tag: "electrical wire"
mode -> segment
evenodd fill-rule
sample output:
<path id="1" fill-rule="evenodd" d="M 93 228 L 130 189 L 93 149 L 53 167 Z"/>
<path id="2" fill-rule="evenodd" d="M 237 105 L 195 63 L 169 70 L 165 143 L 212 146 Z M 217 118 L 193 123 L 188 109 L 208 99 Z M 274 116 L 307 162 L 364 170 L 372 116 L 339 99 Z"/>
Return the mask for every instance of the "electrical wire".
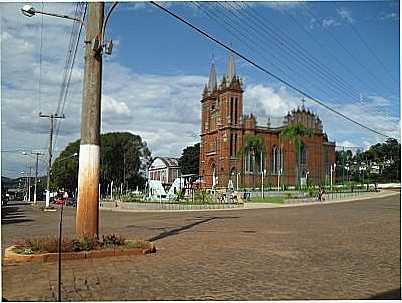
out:
<path id="1" fill-rule="evenodd" d="M 312 58 L 302 46 L 289 35 L 276 26 L 266 18 L 260 17 L 259 13 L 251 6 L 244 4 L 244 2 L 225 2 L 231 7 L 227 10 L 233 14 L 237 14 L 234 19 L 239 19 L 243 17 L 246 17 L 247 22 L 243 22 L 239 20 L 240 24 L 252 23 L 256 25 L 257 30 L 266 38 L 271 37 L 275 40 L 275 44 L 278 49 L 282 49 L 287 53 L 294 58 L 304 66 L 306 71 L 308 72 L 312 69 L 312 76 L 317 78 L 322 83 L 320 87 L 330 86 L 331 90 L 337 93 L 339 91 L 355 100 L 361 102 L 364 106 L 365 104 L 364 111 L 367 105 L 362 102 L 358 91 L 344 81 L 327 67 L 318 60 Z M 388 117 L 390 117 L 388 113 L 380 111 L 380 113 Z M 258 45 L 258 48 L 264 48 L 265 43 Z M 243 8 L 248 8 L 249 13 Z M 298 58 L 300 54 L 302 58 Z M 222 6 L 224 4 L 218 3 Z M 269 48 L 264 49 L 269 50 Z"/>
<path id="2" fill-rule="evenodd" d="M 379 89 L 380 88 L 379 83 L 390 88 L 389 86 L 375 75 L 363 64 L 360 61 L 357 57 L 353 55 L 353 53 L 348 50 L 336 37 L 336 36 L 332 34 L 332 32 L 327 29 L 328 28 L 323 27 L 324 29 L 329 35 L 346 53 L 362 68 L 363 68 L 372 79 L 373 81 L 372 83 L 376 85 Z M 312 11 L 308 6 L 302 3 L 302 7 L 304 7 L 307 12 L 312 18 L 319 19 Z M 393 89 L 391 87 L 391 90 L 393 94 Z"/>
<path id="3" fill-rule="evenodd" d="M 61 109 L 60 114 L 64 114 L 65 107 L 68 95 L 70 85 L 71 81 L 72 73 L 74 66 L 79 43 L 81 36 L 83 25 L 83 23 L 80 23 L 79 31 L 75 40 L 75 44 L 73 53 L 71 61 L 71 63 L 69 66 L 68 77 L 63 92 Z M 54 140 L 53 148 L 54 150 L 57 145 L 57 141 L 59 133 L 61 126 L 61 120 L 57 122 L 55 135 Z M 84 10 L 83 14 L 81 11 L 82 20 L 86 19 L 85 18 L 86 13 L 87 9 L 87 4 L 85 4 Z M 69 51 L 67 52 L 70 52 L 70 48 Z"/>
<path id="4" fill-rule="evenodd" d="M 159 8 L 178 20 L 190 27 L 197 32 L 201 34 L 221 46 L 235 54 L 258 69 L 262 71 L 295 91 L 304 96 L 308 98 L 330 111 L 355 124 L 369 131 L 384 137 L 389 138 L 391 137 L 384 134 L 355 120 L 332 108 L 316 98 L 305 92 L 301 89 L 297 87 L 285 80 L 269 71 L 263 67 L 249 59 L 232 48 L 221 42 L 204 31 L 193 25 L 181 17 L 162 6 L 158 4 L 153 1 L 150 1 L 151 4 Z"/>
<path id="5" fill-rule="evenodd" d="M 364 82 L 357 73 L 356 75 L 353 70 L 349 68 L 349 66 L 344 64 L 341 61 L 332 51 L 332 49 L 328 47 L 313 36 L 310 31 L 306 30 L 303 25 L 298 22 L 297 20 L 291 13 L 284 11 L 284 12 L 298 27 L 300 29 L 305 33 L 307 34 L 307 35 L 313 43 L 317 44 L 320 49 L 325 49 L 324 55 L 325 54 L 330 55 L 331 58 L 351 76 L 352 76 L 356 79 L 357 79 L 360 84 L 364 84 L 362 83 Z M 379 110 L 377 109 L 382 108 L 378 105 L 375 106 L 375 107 L 379 113 L 380 113 L 387 116 L 388 117 L 392 117 L 387 112 Z M 359 103 L 364 106 L 363 108 L 367 107 L 367 103 L 363 102 L 362 98 L 359 98 Z"/>

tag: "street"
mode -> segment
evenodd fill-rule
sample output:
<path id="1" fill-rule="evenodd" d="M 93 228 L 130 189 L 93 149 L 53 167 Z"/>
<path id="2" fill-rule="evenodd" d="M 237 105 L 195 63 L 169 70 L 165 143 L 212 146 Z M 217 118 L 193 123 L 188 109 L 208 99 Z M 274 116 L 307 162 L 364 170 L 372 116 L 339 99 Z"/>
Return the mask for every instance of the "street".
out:
<path id="1" fill-rule="evenodd" d="M 166 212 L 154 213 L 100 211 L 100 234 L 114 232 L 130 239 L 148 239 L 154 241 L 158 250 L 156 254 L 140 256 L 130 256 L 64 261 L 62 275 L 62 299 L 71 301 L 92 300 L 303 300 L 337 299 L 400 298 L 400 194 L 391 197 L 336 204 L 320 204 L 311 206 L 270 209 L 170 213 Z M 57 299 L 57 263 L 2 263 L 3 297 L 9 300 L 49 301 Z M 58 234 L 59 212 L 42 212 L 38 209 L 21 203 L 11 202 L 2 211 L 2 249 L 12 244 L 12 240 L 28 237 L 42 237 Z M 75 208 L 66 208 L 64 214 L 64 235 L 72 235 L 75 227 Z"/>

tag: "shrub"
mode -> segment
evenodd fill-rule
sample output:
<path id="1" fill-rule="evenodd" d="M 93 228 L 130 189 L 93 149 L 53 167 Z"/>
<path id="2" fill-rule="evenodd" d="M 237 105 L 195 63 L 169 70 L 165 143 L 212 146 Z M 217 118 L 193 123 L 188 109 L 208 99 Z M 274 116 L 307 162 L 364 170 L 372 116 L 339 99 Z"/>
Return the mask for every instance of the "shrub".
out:
<path id="1" fill-rule="evenodd" d="M 126 242 L 126 246 L 129 248 L 149 248 L 149 243 L 142 241 L 141 241 L 130 240 Z"/>
<path id="2" fill-rule="evenodd" d="M 103 235 L 102 238 L 102 246 L 106 247 L 110 247 L 119 246 L 124 244 L 124 237 L 123 239 L 120 235 L 112 233 L 113 234 Z"/>
<path id="3" fill-rule="evenodd" d="M 102 235 L 102 241 L 92 237 L 72 238 L 62 238 L 62 252 L 70 252 L 87 251 L 96 249 L 127 245 L 127 247 L 142 247 L 148 245 L 143 241 L 127 241 L 126 243 L 124 238 L 118 234 L 110 234 Z M 57 237 L 47 237 L 49 238 L 33 239 L 22 239 L 13 241 L 14 248 L 13 251 L 20 254 L 28 254 L 44 252 L 54 253 L 58 252 L 59 245 L 58 244 L 59 241 Z"/>

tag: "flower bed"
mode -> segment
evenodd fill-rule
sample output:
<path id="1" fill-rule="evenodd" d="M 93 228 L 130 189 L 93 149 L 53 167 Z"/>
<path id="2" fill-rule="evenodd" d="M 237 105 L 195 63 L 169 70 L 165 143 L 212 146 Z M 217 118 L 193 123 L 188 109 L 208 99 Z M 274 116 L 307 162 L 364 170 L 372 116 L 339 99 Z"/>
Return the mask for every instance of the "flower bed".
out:
<path id="1" fill-rule="evenodd" d="M 102 239 L 90 238 L 64 238 L 62 242 L 62 248 L 61 259 L 77 259 L 103 257 L 140 254 L 144 254 L 156 252 L 156 248 L 152 242 L 140 240 L 127 240 L 116 234 L 111 234 L 107 235 L 103 235 Z M 41 239 L 27 239 L 18 241 L 14 241 L 14 245 L 5 249 L 5 260 L 14 261 L 36 261 L 49 262 L 58 260 L 58 238 L 43 238 Z"/>

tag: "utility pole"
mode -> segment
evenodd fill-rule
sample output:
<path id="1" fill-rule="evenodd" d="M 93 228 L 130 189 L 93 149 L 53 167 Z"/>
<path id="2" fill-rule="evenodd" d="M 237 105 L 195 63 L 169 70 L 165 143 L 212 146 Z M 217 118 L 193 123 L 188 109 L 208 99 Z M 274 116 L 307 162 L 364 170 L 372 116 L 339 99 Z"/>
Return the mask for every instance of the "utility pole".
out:
<path id="1" fill-rule="evenodd" d="M 48 149 L 49 154 L 48 161 L 47 182 L 46 195 L 46 208 L 48 208 L 50 204 L 50 173 L 52 157 L 53 140 L 54 120 L 55 119 L 63 119 L 65 118 L 64 114 L 60 116 L 57 113 L 53 114 L 45 115 L 41 113 L 39 113 L 39 117 L 44 117 L 49 118 L 50 124 L 49 151 Z"/>
<path id="2" fill-rule="evenodd" d="M 88 12 L 85 43 L 85 64 L 83 98 L 81 117 L 81 135 L 79 161 L 78 190 L 77 216 L 76 219 L 76 234 L 93 237 L 94 236 L 98 237 L 98 233 L 99 193 L 98 189 L 100 164 L 100 134 L 101 100 L 102 56 L 100 52 L 102 41 L 99 40 L 103 37 L 104 13 L 104 2 L 88 2 Z"/>
<path id="3" fill-rule="evenodd" d="M 39 152 L 34 152 L 36 153 L 31 152 L 31 153 L 36 155 L 36 160 L 35 171 L 35 175 L 34 192 L 34 204 L 36 204 L 37 200 L 37 185 L 38 169 L 38 159 L 39 155 L 43 155 L 43 154 Z"/>
<path id="4" fill-rule="evenodd" d="M 31 168 L 33 167 L 29 167 L 29 171 L 28 182 L 28 203 L 30 203 L 31 199 L 31 189 L 30 191 L 31 185 Z"/>

